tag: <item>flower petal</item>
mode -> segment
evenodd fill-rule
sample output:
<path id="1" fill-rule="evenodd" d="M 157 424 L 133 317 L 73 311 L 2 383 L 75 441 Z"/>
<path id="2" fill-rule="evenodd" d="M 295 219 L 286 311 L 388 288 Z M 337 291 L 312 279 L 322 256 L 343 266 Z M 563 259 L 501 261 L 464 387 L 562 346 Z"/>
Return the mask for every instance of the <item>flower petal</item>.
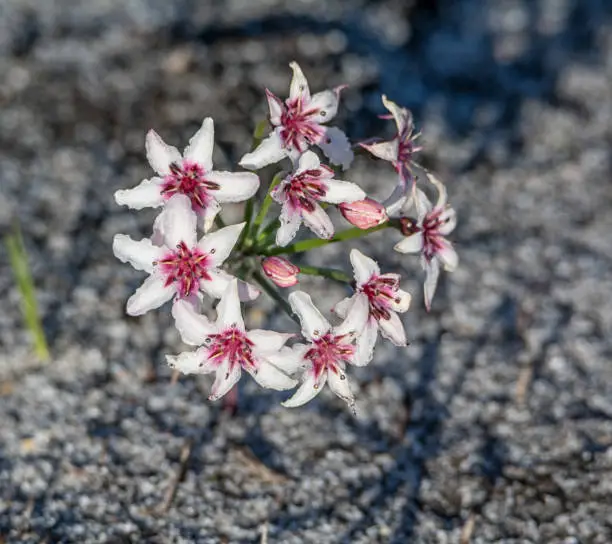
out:
<path id="1" fill-rule="evenodd" d="M 293 388 L 298 383 L 297 380 L 291 378 L 273 365 L 268 362 L 262 361 L 256 370 L 248 370 L 254 379 L 260 386 L 276 390 L 285 390 Z"/>
<path id="2" fill-rule="evenodd" d="M 394 250 L 400 253 L 406 254 L 407 253 L 421 253 L 423 246 L 423 236 L 422 232 L 417 232 L 407 237 L 406 237 L 394 246 Z"/>
<path id="3" fill-rule="evenodd" d="M 195 162 L 201 166 L 207 172 L 211 172 L 213 165 L 212 158 L 214 143 L 214 124 L 212 118 L 208 117 L 204 119 L 200 128 L 191 139 L 184 151 L 184 159 Z"/>
<path id="4" fill-rule="evenodd" d="M 424 297 L 426 309 L 429 311 L 431 307 L 431 303 L 436 290 L 439 274 L 439 261 L 435 258 L 428 262 L 424 260 L 424 268 L 426 272 L 426 279 L 424 285 Z"/>
<path id="5" fill-rule="evenodd" d="M 327 379 L 327 372 L 323 372 L 318 381 L 315 378 L 314 373 L 308 371 L 303 382 L 292 397 L 281 403 L 285 407 L 299 407 L 313 399 L 322 389 Z"/>
<path id="6" fill-rule="evenodd" d="M 324 123 L 334 118 L 337 113 L 339 98 L 339 93 L 335 92 L 332 90 L 327 90 L 313 94 L 308 105 L 308 109 L 317 109 L 319 112 L 309 117 L 309 121 L 317 123 Z"/>
<path id="7" fill-rule="evenodd" d="M 166 358 L 168 365 L 172 368 L 178 370 L 182 373 L 187 374 L 202 374 L 212 372 L 213 368 L 208 364 L 207 357 L 207 352 L 206 348 L 201 348 L 192 352 L 184 352 L 176 356 L 167 355 Z"/>
<path id="8" fill-rule="evenodd" d="M 126 310 L 128 315 L 135 316 L 142 315 L 151 310 L 159 307 L 172 298 L 176 292 L 176 290 L 173 284 L 166 286 L 164 278 L 154 274 L 149 276 L 128 300 Z"/>
<path id="9" fill-rule="evenodd" d="M 216 324 L 218 329 L 222 330 L 233 327 L 243 331 L 245 330 L 238 293 L 237 279 L 230 282 L 219 303 L 216 308 L 217 314 L 217 319 Z"/>
<path id="10" fill-rule="evenodd" d="M 162 139 L 154 130 L 150 130 L 147 134 L 145 142 L 146 156 L 151 166 L 161 177 L 171 173 L 170 166 L 173 162 L 180 166 L 182 160 L 181 154 L 175 147 L 167 145 Z"/>
<path id="11" fill-rule="evenodd" d="M 451 272 L 457 268 L 458 264 L 458 256 L 452 244 L 447 240 L 442 238 L 440 239 L 441 247 L 437 252 L 437 256 L 441 261 L 445 270 Z"/>
<path id="12" fill-rule="evenodd" d="M 438 191 L 438 199 L 436 204 L 436 208 L 442 208 L 446 206 L 447 198 L 447 191 L 445 186 L 440 180 L 430 173 L 427 173 L 427 177 L 430 182 L 435 186 Z"/>
<path id="13" fill-rule="evenodd" d="M 380 275 L 380 269 L 376 261 L 356 249 L 352 249 L 350 253 L 350 260 L 353 268 L 355 280 L 358 287 L 360 287 L 365 284 L 375 275 Z"/>
<path id="14" fill-rule="evenodd" d="M 334 204 L 349 203 L 365 199 L 366 193 L 357 185 L 355 183 L 333 179 L 325 180 L 326 190 L 325 195 L 320 199 L 326 202 Z"/>
<path id="15" fill-rule="evenodd" d="M 320 205 L 315 203 L 313 211 L 302 210 L 302 218 L 305 225 L 309 228 L 319 237 L 325 239 L 329 239 L 333 237 L 334 233 L 334 227 L 332 222 L 328 215 Z"/>
<path id="16" fill-rule="evenodd" d="M 331 371 L 327 371 L 327 382 L 331 390 L 340 398 L 346 402 L 351 406 L 354 405 L 355 401 L 350 389 L 346 375 L 341 369 L 338 373 Z"/>
<path id="17" fill-rule="evenodd" d="M 320 160 L 316 153 L 312 151 L 308 150 L 299 156 L 297 167 L 293 176 L 307 170 L 318 170 L 321 166 Z"/>
<path id="18" fill-rule="evenodd" d="M 342 323 L 334 328 L 334 333 L 338 335 L 348 335 L 353 337 L 361 333 L 368 320 L 369 314 L 369 304 L 368 297 L 362 293 L 358 293 L 355 297 L 355 301 L 349 313 Z"/>
<path id="19" fill-rule="evenodd" d="M 166 249 L 153 244 L 151 239 L 145 238 L 139 241 L 133 240 L 130 236 L 122 234 L 116 234 L 113 239 L 113 254 L 122 262 L 128 262 L 137 270 L 142 270 L 151 273 L 154 267 L 153 263 L 163 256 Z"/>
<path id="20" fill-rule="evenodd" d="M 222 298 L 230 283 L 235 278 L 223 270 L 217 269 L 216 268 L 207 270 L 209 278 L 201 278 L 199 282 L 200 289 L 205 293 L 214 299 L 218 299 Z"/>
<path id="21" fill-rule="evenodd" d="M 290 348 L 284 347 L 279 351 L 265 354 L 265 359 L 285 373 L 289 374 L 293 374 L 298 371 L 302 370 L 308 366 L 308 362 L 304 360 L 304 356 L 310 345 L 296 344 Z"/>
<path id="22" fill-rule="evenodd" d="M 285 203 L 282 207 L 280 218 L 280 225 L 276 234 L 276 245 L 282 247 L 288 245 L 293 239 L 297 233 L 302 222 L 302 215 L 296 210 L 292 210 L 289 203 Z"/>
<path id="23" fill-rule="evenodd" d="M 398 182 L 390 196 L 383 202 L 383 204 L 389 217 L 398 217 L 402 215 L 402 209 L 407 214 L 411 213 L 410 212 L 408 203 L 412 202 L 410 195 L 407 193 L 407 189 L 405 181 L 401 176 L 398 176 Z"/>
<path id="24" fill-rule="evenodd" d="M 391 309 L 396 312 L 403 313 L 409 309 L 411 301 L 411 294 L 398 288 L 395 300 L 391 301 Z"/>
<path id="25" fill-rule="evenodd" d="M 218 213 L 220 212 L 221 208 L 219 204 L 215 199 L 211 199 L 208 204 L 203 210 L 199 209 L 198 215 L 200 218 L 202 226 L 202 230 L 206 233 L 210 230 Z"/>
<path id="26" fill-rule="evenodd" d="M 281 122 L 281 118 L 283 110 L 283 105 L 282 100 L 267 89 L 265 89 L 266 96 L 269 108 L 269 117 L 271 125 L 278 126 Z"/>
<path id="27" fill-rule="evenodd" d="M 406 346 L 407 342 L 403 325 L 398 315 L 393 312 L 389 312 L 390 319 L 380 319 L 378 323 L 382 336 L 388 339 L 397 346 Z"/>
<path id="28" fill-rule="evenodd" d="M 413 127 L 413 122 L 412 115 L 409 110 L 401 107 L 383 95 L 382 97 L 382 101 L 387 110 L 389 110 L 395 121 L 398 130 L 398 134 L 402 134 L 409 130 L 411 131 Z"/>
<path id="29" fill-rule="evenodd" d="M 346 317 L 351 308 L 355 301 L 355 295 L 351 296 L 353 297 L 348 297 L 342 300 L 335 305 L 332 311 L 337 315 L 342 318 Z"/>
<path id="30" fill-rule="evenodd" d="M 376 157 L 386 161 L 393 162 L 398 161 L 398 141 L 397 138 L 389 141 L 376 142 L 370 143 L 365 142 L 358 144 L 368 151 Z"/>
<path id="31" fill-rule="evenodd" d="M 192 304 L 184 300 L 177 300 L 173 305 L 172 310 L 172 314 L 175 320 L 175 325 L 183 341 L 188 344 L 199 346 L 204 344 L 207 337 L 216 332 L 216 328 L 207 318 L 207 317 L 196 312 Z"/>
<path id="32" fill-rule="evenodd" d="M 440 220 L 443 224 L 439 227 L 438 231 L 441 235 L 445 236 L 451 233 L 455 229 L 457 221 L 456 213 L 453 208 L 448 207 L 442 212 L 440 216 Z"/>
<path id="33" fill-rule="evenodd" d="M 291 337 L 292 339 L 295 335 L 291 333 L 279 333 L 274 331 L 258 329 L 255 329 L 247 332 L 248 339 L 254 343 L 256 349 L 262 352 L 271 352 L 280 350 Z"/>
<path id="34" fill-rule="evenodd" d="M 302 291 L 294 291 L 289 295 L 288 300 L 294 312 L 300 320 L 303 336 L 309 340 L 315 339 L 323 335 L 329 331 L 331 326 L 328 322 L 314 305 L 310 296 Z"/>
<path id="35" fill-rule="evenodd" d="M 165 245 L 170 248 L 175 248 L 180 242 L 184 242 L 188 248 L 192 248 L 196 243 L 196 239 L 197 217 L 192 208 L 190 198 L 182 194 L 177 194 L 168 200 L 161 214 L 159 222 L 160 230 L 164 238 Z"/>
<path id="36" fill-rule="evenodd" d="M 218 368 L 216 372 L 216 377 L 212 387 L 210 396 L 208 398 L 212 401 L 217 400 L 229 392 L 240 379 L 241 375 L 241 366 L 238 364 L 230 365 L 229 359 L 226 359 Z"/>
<path id="37" fill-rule="evenodd" d="M 215 199 L 222 203 L 229 202 L 240 202 L 251 198 L 258 190 L 260 183 L 258 176 L 250 172 L 234 172 L 215 171 L 210 173 L 206 176 L 207 180 L 218 184 L 219 188 L 213 192 Z"/>
<path id="38" fill-rule="evenodd" d="M 293 71 L 293 75 L 290 87 L 290 93 L 289 95 L 290 99 L 301 97 L 307 100 L 310 98 L 310 92 L 308 83 L 300 67 L 297 62 L 293 61 L 289 66 Z"/>
<path id="39" fill-rule="evenodd" d="M 211 233 L 207 234 L 200 239 L 197 245 L 200 250 L 210 256 L 212 266 L 217 267 L 221 265 L 227 259 L 235 245 L 246 223 L 243 222 L 238 224 L 228 226 Z"/>
<path id="40" fill-rule="evenodd" d="M 254 151 L 246 154 L 240 160 L 239 165 L 248 170 L 258 170 L 270 164 L 278 162 L 287 156 L 287 152 L 282 145 L 282 141 L 279 134 L 279 129 L 276 129 L 265 139 L 261 143 Z"/>
<path id="41" fill-rule="evenodd" d="M 411 197 L 404 206 L 403 210 L 409 210 L 412 206 L 416 211 L 419 224 L 422 224 L 423 220 L 428 213 L 434 208 L 424 192 L 413 185 L 413 191 Z"/>
<path id="42" fill-rule="evenodd" d="M 372 360 L 375 346 L 378 335 L 378 324 L 377 320 L 373 318 L 369 318 L 357 340 L 357 349 L 351 362 L 356 366 L 365 366 Z"/>
<path id="43" fill-rule="evenodd" d="M 154 178 L 144 180 L 134 188 L 125 190 L 119 190 L 114 193 L 115 202 L 119 205 L 125 205 L 132 209 L 139 210 L 145 208 L 155 208 L 163 205 L 164 199 L 161 191 L 163 179 L 159 177 L 152 177 Z"/>
<path id="44" fill-rule="evenodd" d="M 349 167 L 353 160 L 354 156 L 350 143 L 344 132 L 335 127 L 327 127 L 323 138 L 317 144 L 333 164 L 340 165 L 345 170 Z"/>

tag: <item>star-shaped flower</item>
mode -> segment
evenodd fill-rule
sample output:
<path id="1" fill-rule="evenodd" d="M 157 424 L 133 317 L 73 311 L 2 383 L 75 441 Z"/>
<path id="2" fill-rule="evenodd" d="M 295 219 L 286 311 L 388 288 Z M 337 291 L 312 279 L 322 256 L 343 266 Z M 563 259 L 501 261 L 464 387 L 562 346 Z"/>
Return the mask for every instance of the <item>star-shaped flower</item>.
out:
<path id="1" fill-rule="evenodd" d="M 313 151 L 306 151 L 299 159 L 296 170 L 272 190 L 272 198 L 282 206 L 280 219 L 281 223 L 276 236 L 276 245 L 285 247 L 294 237 L 303 221 L 319 238 L 330 239 L 334 233 L 334 227 L 329 217 L 319 203 L 324 202 L 335 204 L 360 200 L 365 198 L 365 192 L 354 183 L 332 179 L 335 173 L 328 167 L 321 164 L 319 159 Z"/>
<path id="2" fill-rule="evenodd" d="M 330 324 L 314 305 L 309 295 L 300 291 L 289 294 L 289 301 L 293 310 L 299 316 L 303 335 L 308 342 L 307 344 L 297 344 L 292 348 L 299 356 L 298 365 L 304 369 L 302 383 L 293 396 L 282 404 L 287 407 L 301 406 L 316 396 L 327 382 L 334 393 L 347 402 L 350 406 L 354 406 L 354 398 L 351 392 L 345 372 L 347 364 L 362 365 L 368 363 L 360 358 L 361 354 L 354 343 L 357 335 L 361 332 L 368 317 L 368 301 L 362 298 L 355 301 L 350 313 L 343 323 L 334 328 Z"/>
<path id="3" fill-rule="evenodd" d="M 307 81 L 300 67 L 295 61 L 289 64 L 293 71 L 289 98 L 284 102 L 268 90 L 266 92 L 270 113 L 269 119 L 274 131 L 253 151 L 243 156 L 239 164 L 250 170 L 257 170 L 267 165 L 275 163 L 288 156 L 293 162 L 312 145 L 317 145 L 333 163 L 346 169 L 352 161 L 353 155 L 350 144 L 344 132 L 335 127 L 327 127 L 322 124 L 331 120 L 337 113 L 339 94 L 343 87 L 324 91 L 311 95 Z"/>
<path id="4" fill-rule="evenodd" d="M 436 188 L 438 192 L 438 200 L 434 207 L 422 190 L 413 187 L 412 197 L 407 201 L 403 208 L 402 229 L 406 238 L 395 245 L 394 249 L 401 253 L 420 253 L 422 266 L 426 273 L 426 279 L 424 285 L 424 295 L 426 307 L 429 311 L 436 288 L 441 264 L 447 272 L 455 270 L 458 264 L 458 256 L 452 245 L 445 237 L 454 230 L 456 223 L 456 211 L 447 204 L 447 192 L 443 184 L 431 174 L 427 174 L 427 178 Z M 416 220 L 406 216 L 413 207 L 417 214 Z"/>
<path id="5" fill-rule="evenodd" d="M 214 372 L 216 377 L 208 400 L 216 400 L 228 393 L 239 380 L 243 370 L 247 372 L 263 387 L 279 390 L 285 390 L 294 387 L 297 382 L 285 374 L 279 367 L 296 358 L 292 350 L 283 347 L 286 341 L 294 335 L 265 330 L 246 330 L 241 312 L 237 282 L 234 280 L 229 283 L 217 307 L 217 320 L 212 324 L 206 317 L 196 312 L 192 305 L 184 301 L 177 301 L 173 306 L 172 312 L 178 330 L 185 343 L 199 347 L 195 352 L 184 352 L 177 356 L 167 356 L 169 365 L 185 374 L 205 374 Z"/>
<path id="6" fill-rule="evenodd" d="M 186 195 L 176 195 L 169 200 L 161 214 L 158 223 L 162 245 L 156 245 L 148 238 L 137 241 L 126 235 L 116 234 L 113 241 L 113 251 L 116 257 L 123 262 L 129 262 L 135 269 L 144 271 L 151 274 L 129 299 L 127 303 L 127 313 L 134 316 L 143 314 L 152 309 L 159 307 L 172 298 L 183 299 L 192 299 L 201 291 L 215 298 L 220 298 L 233 277 L 219 268 L 229 255 L 244 227 L 244 223 L 229 226 L 204 236 L 197 242 L 196 229 L 197 218 Z M 260 291 L 246 284 L 241 284 L 241 293 L 245 300 L 255 299 Z"/>
<path id="7" fill-rule="evenodd" d="M 408 181 L 413 182 L 412 165 L 414 153 L 418 152 L 422 148 L 415 145 L 415 140 L 419 137 L 419 133 L 414 133 L 414 127 L 413 118 L 411 112 L 405 108 L 401 107 L 383 95 L 382 100 L 384 105 L 390 113 L 390 117 L 384 117 L 394 119 L 397 129 L 397 134 L 392 140 L 379 142 L 365 143 L 359 144 L 377 157 L 387 161 L 391 162 L 397 171 L 403 184 L 406 185 Z"/>
<path id="8" fill-rule="evenodd" d="M 149 131 L 146 138 L 146 149 L 148 161 L 159 176 L 145 180 L 133 189 L 116 191 L 115 196 L 116 203 L 135 209 L 163 206 L 173 195 L 182 194 L 189 197 L 193 209 L 201 220 L 205 233 L 209 230 L 215 217 L 220 210 L 220 203 L 244 201 L 252 197 L 259 187 L 259 178 L 251 172 L 237 172 L 213 171 L 214 124 L 212 118 L 205 118 L 201 127 L 191 139 L 182 156 L 176 148 L 165 143 L 155 131 Z"/>
<path id="9" fill-rule="evenodd" d="M 402 313 L 407 311 L 410 305 L 411 295 L 399 288 L 400 278 L 399 274 L 389 273 L 381 274 L 377 262 L 366 256 L 357 249 L 352 249 L 350 255 L 353 268 L 356 286 L 354 295 L 339 302 L 334 308 L 334 312 L 341 317 L 345 317 L 351 313 L 354 305 L 361 299 L 366 300 L 369 310 L 368 319 L 362 331 L 357 340 L 358 347 L 362 361 L 369 361 L 372 357 L 379 330 L 383 336 L 398 346 L 405 346 L 407 342 L 403 325 L 397 313 Z"/>

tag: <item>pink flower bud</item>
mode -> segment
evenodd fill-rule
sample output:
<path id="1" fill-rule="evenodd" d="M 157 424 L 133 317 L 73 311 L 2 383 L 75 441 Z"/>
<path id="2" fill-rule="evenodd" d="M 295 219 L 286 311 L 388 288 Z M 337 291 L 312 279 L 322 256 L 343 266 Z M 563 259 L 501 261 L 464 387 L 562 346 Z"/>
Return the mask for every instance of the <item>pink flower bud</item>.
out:
<path id="1" fill-rule="evenodd" d="M 342 203 L 338 205 L 341 213 L 348 222 L 357 227 L 364 230 L 377 226 L 389 220 L 384 206 L 378 202 L 369 198 L 349 203 Z"/>
<path id="2" fill-rule="evenodd" d="M 262 268 L 266 276 L 279 287 L 283 287 L 284 288 L 293 286 L 298 283 L 297 275 L 300 271 L 299 267 L 298 267 L 283 257 L 274 256 L 265 258 L 262 261 Z"/>

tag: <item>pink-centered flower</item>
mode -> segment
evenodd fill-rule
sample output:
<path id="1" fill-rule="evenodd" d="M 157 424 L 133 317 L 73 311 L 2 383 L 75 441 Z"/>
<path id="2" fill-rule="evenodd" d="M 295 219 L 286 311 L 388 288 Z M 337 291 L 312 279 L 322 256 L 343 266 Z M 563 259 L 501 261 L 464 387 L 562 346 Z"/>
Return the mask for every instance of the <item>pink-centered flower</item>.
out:
<path id="1" fill-rule="evenodd" d="M 263 272 L 273 283 L 279 287 L 285 288 L 293 286 L 297 284 L 298 280 L 297 276 L 301 269 L 283 257 L 275 256 L 264 258 L 261 263 Z"/>
<path id="2" fill-rule="evenodd" d="M 273 164 L 288 156 L 293 161 L 313 145 L 317 145 L 334 164 L 341 165 L 344 169 L 348 168 L 354 156 L 349 142 L 344 132 L 335 127 L 327 127 L 322 124 L 331 120 L 337 113 L 340 92 L 343 87 L 324 91 L 311 95 L 307 81 L 297 62 L 292 62 L 293 77 L 291 82 L 289 98 L 284 102 L 268 90 L 266 92 L 270 113 L 269 118 L 274 131 L 253 151 L 243 156 L 239 164 L 250 170 L 257 170 L 269 164 Z"/>
<path id="3" fill-rule="evenodd" d="M 280 220 L 281 224 L 276 234 L 276 245 L 285 247 L 295 236 L 302 222 L 318 236 L 325 239 L 331 238 L 334 233 L 334 227 L 328 215 L 321 206 L 320 202 L 339 204 L 345 202 L 352 202 L 365 198 L 365 192 L 354 183 L 332 179 L 335 173 L 328 167 L 321 164 L 319 159 L 313 151 L 306 151 L 299 159 L 296 170 L 272 190 L 272 198 L 282 206 Z"/>
<path id="4" fill-rule="evenodd" d="M 364 230 L 372 228 L 388 221 L 388 216 L 384 206 L 378 202 L 369 198 L 349 203 L 342 203 L 337 206 L 342 215 L 348 222 L 357 227 Z"/>
<path id="5" fill-rule="evenodd" d="M 161 245 L 155 244 L 148 238 L 137 241 L 126 235 L 116 234 L 113 241 L 113 251 L 116 257 L 123 262 L 129 262 L 135 269 L 144 271 L 151 274 L 129 299 L 127 303 L 127 314 L 132 315 L 141 315 L 152 309 L 159 307 L 172 298 L 193 300 L 200 291 L 214 298 L 220 298 L 233 277 L 220 268 L 230 253 L 244 227 L 244 223 L 229 226 L 204 236 L 198 241 L 196 235 L 197 218 L 186 195 L 177 195 L 170 199 L 161 214 L 158 222 Z M 241 284 L 241 294 L 245 300 L 251 300 L 257 297 L 260 291 L 246 284 Z"/>
<path id="6" fill-rule="evenodd" d="M 407 342 L 403 325 L 397 313 L 402 313 L 408 310 L 411 300 L 410 294 L 400 289 L 400 274 L 389 273 L 381 274 L 378 263 L 354 248 L 349 255 L 353 268 L 356 287 L 354 295 L 339 302 L 334 308 L 334 312 L 341 317 L 345 317 L 351 313 L 355 304 L 362 299 L 368 304 L 368 319 L 362 331 L 357 340 L 358 349 L 361 355 L 361 360 L 369 361 L 372 357 L 379 330 L 383 336 L 398 346 L 405 346 Z"/>
<path id="7" fill-rule="evenodd" d="M 408 181 L 413 182 L 414 178 L 412 173 L 413 155 L 421 149 L 415 142 L 421 133 L 414 133 L 414 127 L 413 118 L 411 112 L 405 108 L 399 106 L 383 95 L 382 100 L 384 105 L 390 113 L 390 116 L 384 118 L 392 118 L 395 122 L 397 129 L 397 134 L 392 140 L 388 141 L 365 142 L 360 144 L 364 148 L 377 157 L 387 161 L 391 162 L 397 171 L 403 184 L 406 185 Z"/>
<path id="8" fill-rule="evenodd" d="M 286 374 L 281 368 L 286 364 L 294 365 L 297 358 L 293 351 L 282 346 L 294 335 L 264 330 L 246 330 L 241 312 L 237 281 L 233 280 L 228 285 L 217 307 L 217 321 L 213 323 L 197 312 L 192 305 L 184 301 L 175 301 L 172 311 L 176 326 L 184 342 L 199 347 L 195 352 L 184 352 L 177 356 L 166 356 L 170 366 L 186 374 L 197 374 L 216 373 L 215 379 L 209 399 L 216 400 L 228 393 L 239 380 L 243 371 L 247 372 L 263 387 L 279 390 L 285 390 L 294 387 L 297 382 Z"/>
<path id="9" fill-rule="evenodd" d="M 167 145 L 155 131 L 149 131 L 146 138 L 146 150 L 149 163 L 159 176 L 145 180 L 133 189 L 116 191 L 115 196 L 116 203 L 135 209 L 163 206 L 173 195 L 182 194 L 189 198 L 193 209 L 201 220 L 205 232 L 209 230 L 215 217 L 220 210 L 219 203 L 238 202 L 251 198 L 256 192 L 259 186 L 259 179 L 255 174 L 248 172 L 235 173 L 220 171 L 213 171 L 214 124 L 212 118 L 205 118 L 201 127 L 191 139 L 182 156 L 175 147 Z"/>
<path id="10" fill-rule="evenodd" d="M 427 310 L 429 310 L 437 285 L 441 264 L 447 272 L 455 270 L 458 264 L 458 256 L 452 244 L 445 237 L 452 232 L 456 225 L 456 211 L 447 204 L 447 192 L 443 184 L 431 174 L 427 174 L 428 179 L 436 188 L 438 192 L 438 199 L 434 207 L 421 189 L 413 188 L 412 195 L 401 210 L 404 217 L 401 221 L 405 238 L 395 245 L 394 249 L 401 253 L 420 253 L 422 266 L 426 273 L 426 279 L 424 285 L 424 297 Z M 414 209 L 417 214 L 416 220 L 407 215 Z"/>
<path id="11" fill-rule="evenodd" d="M 366 142 L 359 144 L 375 156 L 391 163 L 398 173 L 398 182 L 392 193 L 383 203 L 389 216 L 394 216 L 406 200 L 406 194 L 410 186 L 415 184 L 416 179 L 412 172 L 414 164 L 413 157 L 416 152 L 421 151 L 421 147 L 416 145 L 416 140 L 421 133 L 414 133 L 414 124 L 411 112 L 405 108 L 401 107 L 383 95 L 382 100 L 390 115 L 382 117 L 394 119 L 397 128 L 397 132 L 394 138 L 388 141 L 380 141 Z"/>
<path id="12" fill-rule="evenodd" d="M 294 312 L 300 319 L 303 335 L 308 343 L 293 345 L 293 351 L 300 356 L 296 365 L 304 370 L 301 384 L 293 396 L 282 404 L 287 407 L 301 406 L 316 396 L 327 382 L 335 394 L 347 402 L 350 406 L 354 406 L 354 398 L 351 392 L 346 375 L 346 366 L 351 364 L 359 366 L 368 363 L 362 359 L 355 343 L 356 336 L 361 332 L 368 317 L 367 301 L 361 299 L 355 302 L 348 317 L 338 327 L 333 327 L 314 305 L 309 295 L 300 291 L 289 294 L 289 301 Z"/>

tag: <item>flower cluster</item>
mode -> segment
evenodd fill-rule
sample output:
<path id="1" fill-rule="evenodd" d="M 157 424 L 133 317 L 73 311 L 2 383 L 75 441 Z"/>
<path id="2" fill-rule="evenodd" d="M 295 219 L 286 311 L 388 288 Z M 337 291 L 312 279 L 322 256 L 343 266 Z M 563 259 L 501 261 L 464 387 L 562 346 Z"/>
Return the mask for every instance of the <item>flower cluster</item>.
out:
<path id="1" fill-rule="evenodd" d="M 379 334 L 397 346 L 407 346 L 407 337 L 399 314 L 408 311 L 412 297 L 400 287 L 400 274 L 382 271 L 376 261 L 353 248 L 349 255 L 354 273 L 293 263 L 285 257 L 390 228 L 403 238 L 393 246 L 398 253 L 418 253 L 425 273 L 424 304 L 430 309 L 441 267 L 451 272 L 458 264 L 457 254 L 446 237 L 456 226 L 456 212 L 448 205 L 446 187 L 434 176 L 425 172 L 426 187 L 417 179 L 413 157 L 419 151 L 411 113 L 383 96 L 383 103 L 397 127 L 397 135 L 389 141 L 369 140 L 356 147 L 392 164 L 398 179 L 387 201 L 379 203 L 353 182 L 336 179 L 336 169 L 323 163 L 313 148 L 318 147 L 334 166 L 347 170 L 353 160 L 353 148 L 343 131 L 328 124 L 336 114 L 343 86 L 313 94 L 300 67 L 294 62 L 288 99 L 283 100 L 266 89 L 271 131 L 251 152 L 244 155 L 238 164 L 248 171 L 230 172 L 213 170 L 214 123 L 207 117 L 182 154 L 152 130 L 146 136 L 146 156 L 156 175 L 131 189 L 116 191 L 115 202 L 133 209 L 160 208 L 149 237 L 138 240 L 118 233 L 112 242 L 115 256 L 149 275 L 127 302 L 127 314 L 137 316 L 171 302 L 173 319 L 183 341 L 197 349 L 167 358 L 169 366 L 185 374 L 216 374 L 209 399 L 216 400 L 232 390 L 245 370 L 260 386 L 277 390 L 297 389 L 282 405 L 289 407 L 301 406 L 317 395 L 325 385 L 352 407 L 355 401 L 347 377 L 347 368 L 370 363 Z M 254 301 L 264 290 L 301 326 L 301 338 L 297 333 L 246 328 L 240 303 Z M 297 286 L 301 274 L 313 274 L 344 283 L 351 294 L 333 306 L 334 325 L 318 310 L 307 293 L 295 289 L 286 298 L 279 289 Z M 223 203 L 246 202 L 243 222 L 226 226 L 219 212 Z M 286 160 L 291 168 L 263 185 L 255 170 Z M 335 208 L 352 227 L 336 233 L 330 214 Z M 303 223 L 316 237 L 294 242 Z M 433 206 L 426 193 L 430 187 L 437 191 L 437 201 Z M 213 307 L 217 318 L 212 322 L 207 316 Z M 256 196 L 262 185 L 265 190 L 260 200 Z"/>

